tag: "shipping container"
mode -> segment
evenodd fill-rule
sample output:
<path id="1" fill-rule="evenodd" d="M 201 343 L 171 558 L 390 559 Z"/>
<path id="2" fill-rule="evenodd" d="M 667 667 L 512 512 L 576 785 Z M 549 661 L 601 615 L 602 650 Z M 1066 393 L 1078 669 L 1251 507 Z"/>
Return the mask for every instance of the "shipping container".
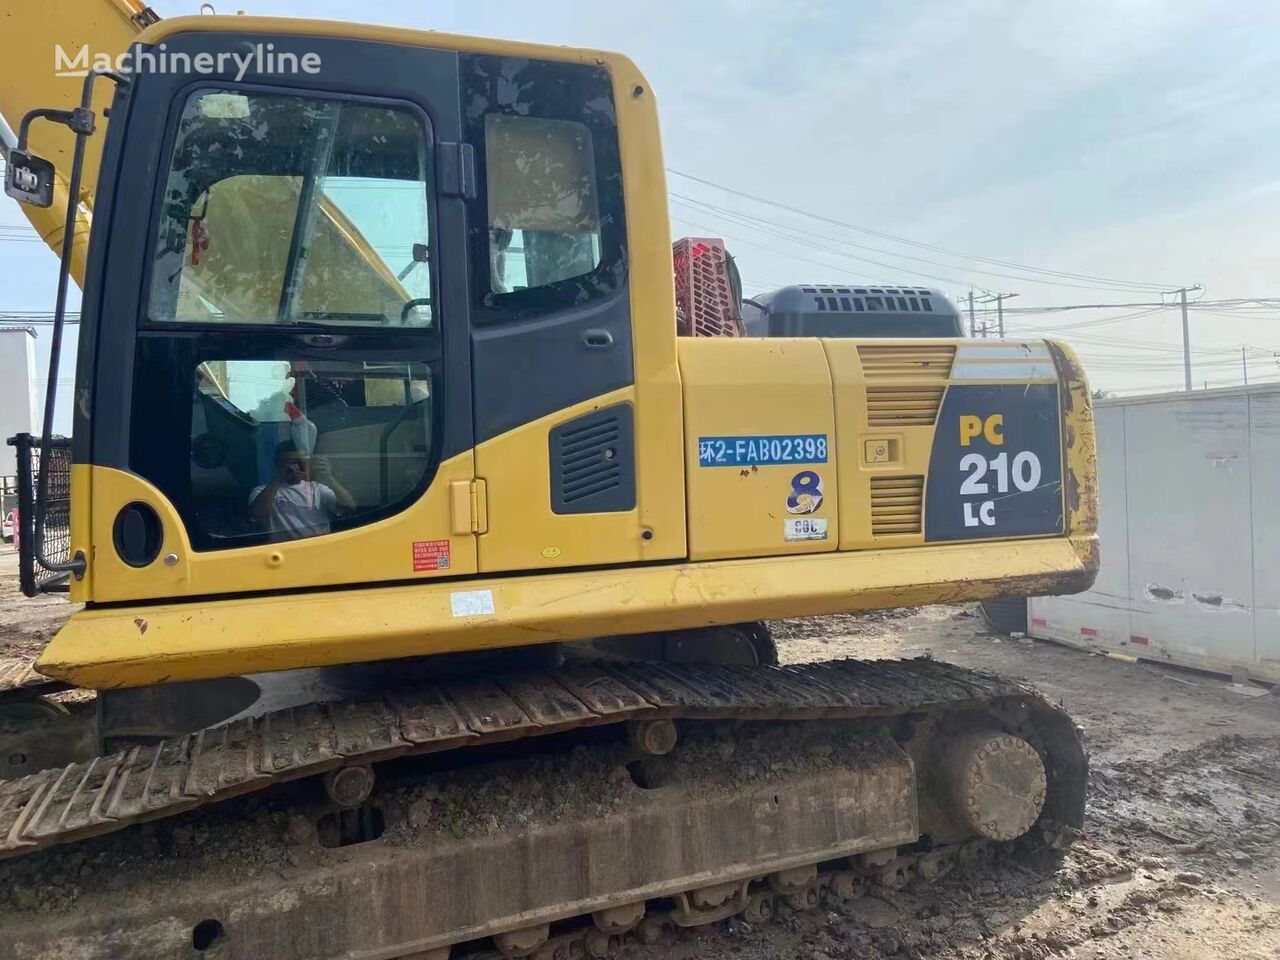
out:
<path id="1" fill-rule="evenodd" d="M 1280 682 L 1280 385 L 1268 385 L 1102 400 L 1095 403 L 1099 460 L 1101 566 L 1094 588 L 1077 596 L 1032 598 L 1028 606 L 1028 632 L 1034 637 L 1146 659 Z"/>

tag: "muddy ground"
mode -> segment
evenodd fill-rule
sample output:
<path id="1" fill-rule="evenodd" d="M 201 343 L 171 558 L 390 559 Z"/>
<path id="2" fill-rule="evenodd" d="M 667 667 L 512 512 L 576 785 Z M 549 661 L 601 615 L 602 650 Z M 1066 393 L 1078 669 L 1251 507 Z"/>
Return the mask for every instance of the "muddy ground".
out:
<path id="1" fill-rule="evenodd" d="M 1019 867 L 1001 870 L 980 881 L 955 876 L 895 893 L 884 891 L 849 904 L 756 927 L 735 920 L 679 935 L 663 945 L 625 947 L 625 956 L 640 960 L 813 958 L 817 960 L 861 960 L 881 957 L 1040 960 L 1051 958 L 1280 958 L 1280 695 L 1248 696 L 1220 678 L 1150 665 L 1119 662 L 1043 643 L 992 635 L 970 608 L 928 608 L 810 619 L 774 624 L 783 661 L 931 655 L 964 666 L 996 670 L 1033 682 L 1070 711 L 1084 727 L 1093 768 L 1086 830 L 1059 870 L 1047 875 Z M 63 600 L 19 601 L 12 549 L 0 545 L 0 655 L 33 655 L 69 609 Z"/>

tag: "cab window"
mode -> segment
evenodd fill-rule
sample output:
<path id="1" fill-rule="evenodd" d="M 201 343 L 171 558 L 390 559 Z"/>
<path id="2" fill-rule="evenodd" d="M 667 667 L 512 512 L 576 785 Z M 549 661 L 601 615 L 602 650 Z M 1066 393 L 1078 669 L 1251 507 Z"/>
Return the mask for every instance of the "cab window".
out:
<path id="1" fill-rule="evenodd" d="M 626 279 L 625 220 L 617 126 L 611 82 L 606 71 L 594 66 L 475 55 L 464 58 L 464 103 L 468 120 L 468 141 L 475 146 L 482 189 L 470 217 L 473 317 L 480 324 L 528 319 L 588 305 L 620 291 Z"/>
<path id="2" fill-rule="evenodd" d="M 440 459 L 443 376 L 440 325 L 433 302 L 431 138 L 425 117 L 408 106 L 270 93 L 197 90 L 180 105 L 159 205 L 148 297 L 138 330 L 129 431 L 131 468 L 162 491 L 179 511 L 195 550 L 213 550 L 321 536 L 393 515 L 417 501 L 433 477 Z"/>
<path id="3" fill-rule="evenodd" d="M 419 327 L 431 324 L 429 173 L 425 134 L 419 116 L 405 109 L 279 95 L 200 91 L 187 98 L 179 123 L 164 195 L 153 264 L 147 318 L 155 323 L 342 324 Z"/>

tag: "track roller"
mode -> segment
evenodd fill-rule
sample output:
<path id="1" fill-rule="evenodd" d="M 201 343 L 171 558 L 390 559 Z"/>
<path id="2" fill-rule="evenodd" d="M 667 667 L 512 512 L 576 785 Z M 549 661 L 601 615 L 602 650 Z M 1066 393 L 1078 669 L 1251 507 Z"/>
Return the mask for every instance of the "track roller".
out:
<path id="1" fill-rule="evenodd" d="M 630 721 L 628 725 L 628 738 L 632 746 L 643 754 L 656 756 L 667 755 L 675 746 L 678 739 L 678 733 L 675 723 L 668 719 Z"/>
<path id="2" fill-rule="evenodd" d="M 496 947 L 505 957 L 524 957 L 534 953 L 548 941 L 550 934 L 550 925 L 545 923 L 495 935 L 493 939 Z"/>
<path id="3" fill-rule="evenodd" d="M 842 900 L 853 900 L 861 897 L 865 894 L 867 887 L 867 882 L 864 876 L 854 871 L 845 870 L 834 873 L 831 877 L 828 888 L 833 895 Z"/>
<path id="4" fill-rule="evenodd" d="M 633 903 L 597 911 L 592 914 L 592 919 L 595 927 L 598 931 L 611 934 L 628 932 L 636 927 L 644 919 L 646 908 L 644 900 Z"/>
<path id="5" fill-rule="evenodd" d="M 667 939 L 671 932 L 672 925 L 669 919 L 664 915 L 655 915 L 645 916 L 637 926 L 636 934 L 641 943 L 647 945 L 657 945 Z"/>
<path id="6" fill-rule="evenodd" d="M 776 897 L 771 891 L 757 891 L 749 896 L 747 904 L 742 913 L 742 919 L 748 923 L 759 924 L 770 922 L 776 914 Z"/>
<path id="7" fill-rule="evenodd" d="M 606 960 L 617 955 L 620 951 L 622 946 L 622 935 L 617 933 L 608 933 L 592 928 L 586 932 L 584 939 L 584 948 L 587 956 L 593 960 Z"/>
<path id="8" fill-rule="evenodd" d="M 321 779 L 326 794 L 332 802 L 341 807 L 348 808 L 358 807 L 368 799 L 372 792 L 375 780 L 375 776 L 371 767 L 366 765 L 350 765 L 326 772 Z"/>
<path id="9" fill-rule="evenodd" d="M 683 893 L 675 895 L 676 908 L 669 913 L 670 922 L 683 927 L 698 926 L 724 919 L 742 912 L 747 907 L 749 880 L 719 884 L 696 889 L 690 893 Z"/>

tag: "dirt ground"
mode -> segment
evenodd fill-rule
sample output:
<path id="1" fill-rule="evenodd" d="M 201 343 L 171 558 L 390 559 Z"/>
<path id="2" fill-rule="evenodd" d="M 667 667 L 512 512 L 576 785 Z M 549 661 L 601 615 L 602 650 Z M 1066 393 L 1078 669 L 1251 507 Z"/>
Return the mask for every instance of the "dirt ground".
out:
<path id="1" fill-rule="evenodd" d="M 23 597 L 19 589 L 17 552 L 11 544 L 0 542 L 0 655 L 18 658 L 34 658 L 66 618 L 72 608 L 63 595 L 49 595 L 31 599 Z"/>
<path id="2" fill-rule="evenodd" d="M 1280 957 L 1280 695 L 1248 696 L 1221 678 L 1145 664 L 1125 663 L 1047 644 L 991 634 L 971 608 L 928 608 L 788 621 L 773 625 L 784 663 L 851 657 L 931 656 L 965 666 L 993 670 L 1028 680 L 1065 705 L 1083 727 L 1091 758 L 1091 788 L 1085 832 L 1056 873 L 1042 875 L 1019 865 L 978 881 L 954 876 L 894 893 L 884 890 L 849 904 L 754 927 L 735 919 L 712 927 L 681 932 L 666 944 L 626 947 L 623 954 L 636 960 L 771 960 L 775 958 L 860 960 L 880 957 L 1033 960 L 1053 957 L 1272 960 Z M 17 594 L 15 554 L 0 544 L 0 655 L 33 655 L 70 609 L 59 597 L 26 602 Z"/>

